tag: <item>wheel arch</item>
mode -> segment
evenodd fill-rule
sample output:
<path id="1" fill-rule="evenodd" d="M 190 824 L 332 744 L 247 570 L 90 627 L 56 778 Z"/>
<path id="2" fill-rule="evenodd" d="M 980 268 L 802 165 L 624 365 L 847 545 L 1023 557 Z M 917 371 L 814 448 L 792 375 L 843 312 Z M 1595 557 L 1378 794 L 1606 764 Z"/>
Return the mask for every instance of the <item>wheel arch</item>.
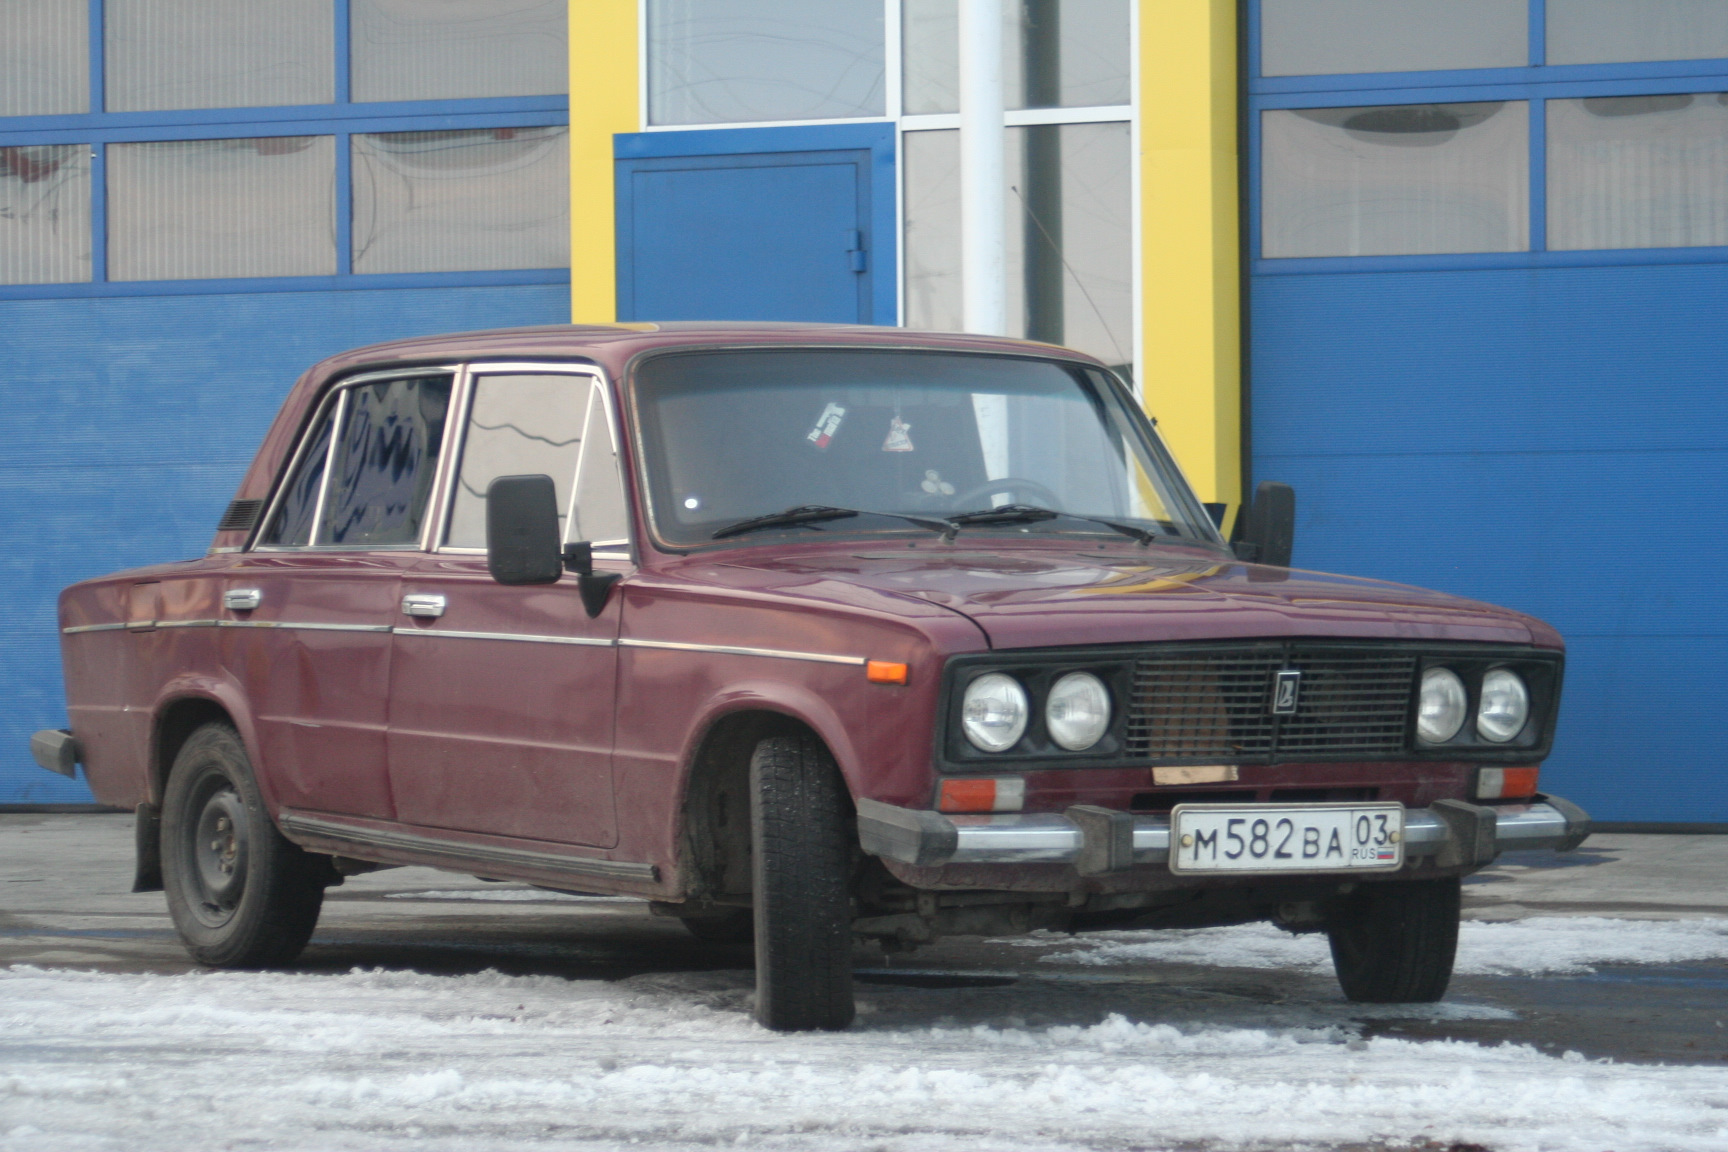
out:
<path id="1" fill-rule="evenodd" d="M 855 795 L 840 742 L 850 752 L 850 746 L 831 711 L 819 707 L 814 717 L 781 694 L 740 691 L 715 705 L 695 728 L 697 734 L 686 757 L 678 809 L 680 874 L 678 887 L 687 899 L 699 902 L 736 903 L 750 894 L 750 857 L 749 778 L 751 753 L 761 740 L 774 735 L 808 734 L 821 742 L 839 767 L 848 791 Z"/>

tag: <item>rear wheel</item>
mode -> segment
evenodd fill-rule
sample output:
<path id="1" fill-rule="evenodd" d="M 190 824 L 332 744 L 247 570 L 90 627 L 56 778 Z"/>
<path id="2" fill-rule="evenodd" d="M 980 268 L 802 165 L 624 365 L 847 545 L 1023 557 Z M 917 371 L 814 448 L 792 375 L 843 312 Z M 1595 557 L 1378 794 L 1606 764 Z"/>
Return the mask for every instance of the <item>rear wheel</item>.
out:
<path id="1" fill-rule="evenodd" d="M 1348 1000 L 1367 1003 L 1407 1003 L 1439 1001 L 1444 995 L 1453 971 L 1461 910 L 1461 890 L 1458 878 L 1366 884 L 1333 907 L 1329 916 L 1328 933 L 1337 978 Z"/>
<path id="2" fill-rule="evenodd" d="M 753 899 L 757 997 L 756 1016 L 761 1025 L 776 1031 L 839 1030 L 854 1018 L 850 889 L 853 831 L 849 799 L 835 762 L 818 739 L 806 734 L 770 737 L 758 743 L 751 761 Z"/>
<path id="3" fill-rule="evenodd" d="M 164 799 L 161 829 L 163 876 L 169 910 L 180 935 L 192 957 L 209 966 L 243 968 L 283 964 L 297 956 L 313 933 L 320 911 L 328 869 L 324 862 L 285 839 L 270 821 L 239 735 L 227 724 L 212 723 L 195 730 L 175 758 Z"/>

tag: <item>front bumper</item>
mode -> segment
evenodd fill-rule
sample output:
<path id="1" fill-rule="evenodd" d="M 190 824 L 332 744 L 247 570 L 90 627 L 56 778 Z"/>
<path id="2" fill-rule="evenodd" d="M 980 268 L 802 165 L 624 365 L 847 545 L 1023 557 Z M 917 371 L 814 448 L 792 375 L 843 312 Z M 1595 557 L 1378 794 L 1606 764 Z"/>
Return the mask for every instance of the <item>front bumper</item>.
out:
<path id="1" fill-rule="evenodd" d="M 950 864 L 1069 864 L 1083 874 L 1119 872 L 1135 866 L 1168 864 L 1171 824 L 1166 816 L 1138 815 L 1090 806 L 1076 806 L 1063 813 L 956 815 L 902 808 L 866 799 L 857 800 L 858 835 L 864 852 L 914 866 L 939 867 Z M 1485 865 L 1505 850 L 1572 850 L 1589 835 L 1590 821 L 1584 810 L 1558 797 L 1538 795 L 1532 803 L 1491 807 L 1444 799 L 1425 809 L 1406 809 L 1404 830 L 1406 858 L 1431 857 L 1442 867 Z"/>

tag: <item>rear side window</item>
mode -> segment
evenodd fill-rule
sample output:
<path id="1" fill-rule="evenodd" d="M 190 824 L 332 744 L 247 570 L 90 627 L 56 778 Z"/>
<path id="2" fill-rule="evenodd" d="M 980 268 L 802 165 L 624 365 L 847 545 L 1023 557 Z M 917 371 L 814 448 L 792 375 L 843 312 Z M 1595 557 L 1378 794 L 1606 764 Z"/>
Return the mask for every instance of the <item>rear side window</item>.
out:
<path id="1" fill-rule="evenodd" d="M 312 546 L 362 548 L 414 545 L 418 542 L 436 476 L 451 394 L 451 376 L 436 375 L 367 382 L 339 390 L 310 432 L 259 544 L 268 547 Z"/>
<path id="2" fill-rule="evenodd" d="M 337 404 L 333 401 L 327 404 L 307 440 L 284 489 L 276 510 L 260 539 L 261 544 L 282 547 L 296 547 L 310 544 L 328 459 L 332 428 L 335 421 Z"/>

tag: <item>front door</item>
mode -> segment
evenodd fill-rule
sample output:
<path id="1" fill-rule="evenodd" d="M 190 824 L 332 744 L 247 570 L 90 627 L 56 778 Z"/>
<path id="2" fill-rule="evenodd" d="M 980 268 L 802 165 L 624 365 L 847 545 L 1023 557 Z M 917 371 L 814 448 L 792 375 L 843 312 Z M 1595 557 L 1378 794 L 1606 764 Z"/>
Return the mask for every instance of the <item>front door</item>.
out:
<path id="1" fill-rule="evenodd" d="M 405 577 L 395 631 L 389 714 L 390 781 L 400 822 L 512 838 L 611 847 L 616 839 L 610 769 L 620 595 L 615 592 L 598 617 L 587 616 L 573 575 L 549 586 L 504 586 L 490 579 L 485 554 L 485 493 L 492 480 L 503 475 L 544 474 L 555 479 L 566 541 L 587 540 L 595 545 L 597 567 L 627 572 L 627 523 L 613 427 L 603 384 L 590 374 L 529 366 L 475 367 L 448 514 L 439 548 Z"/>
<path id="2" fill-rule="evenodd" d="M 879 324 L 872 307 L 870 239 L 871 153 L 868 149 L 626 159 L 618 162 L 619 318 L 625 320 L 767 320 Z"/>

